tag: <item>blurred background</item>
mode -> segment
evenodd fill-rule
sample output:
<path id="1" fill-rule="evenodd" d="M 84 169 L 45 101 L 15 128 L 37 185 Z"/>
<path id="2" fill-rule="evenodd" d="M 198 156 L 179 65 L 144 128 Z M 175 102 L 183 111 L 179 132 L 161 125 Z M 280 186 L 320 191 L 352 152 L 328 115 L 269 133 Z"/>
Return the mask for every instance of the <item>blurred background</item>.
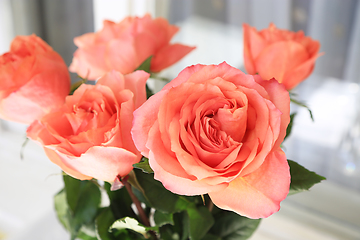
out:
<path id="1" fill-rule="evenodd" d="M 146 12 L 155 17 L 164 17 L 172 24 L 179 25 L 180 31 L 172 41 L 198 47 L 178 63 L 162 72 L 163 77 L 174 78 L 186 66 L 199 63 L 206 64 L 218 64 L 224 61 L 244 71 L 243 62 L 243 46 L 242 23 L 248 23 L 259 30 L 267 27 L 271 21 L 280 28 L 296 31 L 301 30 L 321 43 L 321 51 L 326 53 L 317 60 L 315 70 L 309 78 L 294 89 L 298 99 L 306 103 L 312 111 L 316 121 L 312 122 L 306 109 L 292 106 L 292 112 L 298 112 L 292 134 L 283 145 L 288 158 L 298 162 L 310 170 L 325 176 L 327 180 L 311 189 L 311 191 L 288 197 L 283 203 L 280 211 L 262 222 L 259 229 L 251 240 L 274 239 L 360 239 L 360 111 L 359 106 L 360 84 L 360 0 L 139 0 L 0 0 L 0 54 L 7 52 L 12 39 L 17 35 L 29 35 L 34 33 L 42 38 L 61 55 L 69 66 L 76 48 L 72 41 L 74 37 L 101 29 L 103 19 L 118 21 L 129 15 L 143 16 Z M 63 187 L 59 168 L 48 160 L 39 146 L 29 143 L 22 149 L 27 126 L 1 121 L 0 135 L 0 239 L 18 240 L 23 239 L 68 239 L 68 235 L 57 221 L 53 207 L 53 196 Z M 77 76 L 72 74 L 72 80 L 76 82 Z M 24 157 L 20 159 L 20 151 Z"/>

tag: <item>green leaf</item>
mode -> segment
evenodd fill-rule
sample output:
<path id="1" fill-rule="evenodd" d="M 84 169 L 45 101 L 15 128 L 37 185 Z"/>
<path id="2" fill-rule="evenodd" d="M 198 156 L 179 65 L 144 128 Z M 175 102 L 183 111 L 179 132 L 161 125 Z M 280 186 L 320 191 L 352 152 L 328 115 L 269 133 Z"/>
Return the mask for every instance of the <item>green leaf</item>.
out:
<path id="1" fill-rule="evenodd" d="M 287 127 L 286 131 L 286 135 L 284 139 L 284 142 L 286 138 L 290 135 L 292 130 L 293 124 L 294 119 L 297 113 L 292 113 L 290 116 L 290 121 Z"/>
<path id="2" fill-rule="evenodd" d="M 77 238 L 84 240 L 97 240 L 96 236 L 95 227 L 95 220 L 90 223 L 91 224 L 86 225 L 82 225 L 77 236 Z"/>
<path id="3" fill-rule="evenodd" d="M 106 190 L 109 197 L 110 203 L 110 207 L 116 219 L 122 218 L 127 216 L 132 217 L 136 217 L 136 215 L 132 209 L 131 207 L 132 201 L 125 187 L 122 188 L 115 191 L 110 191 L 111 186 L 112 185 L 106 182 L 105 185 L 105 190 Z"/>
<path id="4" fill-rule="evenodd" d="M 171 236 L 172 238 L 170 239 L 178 239 L 187 240 L 189 236 L 189 227 L 183 227 L 188 225 L 189 218 L 185 210 L 181 212 L 178 212 L 173 214 L 174 225 L 164 225 L 164 226 L 160 228 L 161 240 L 163 237 L 164 231 L 166 234 L 166 236 Z"/>
<path id="5" fill-rule="evenodd" d="M 161 227 L 160 226 L 159 233 L 160 231 L 161 240 L 180 240 L 180 236 L 179 233 L 178 233 L 173 230 L 174 228 L 173 226 L 169 225 L 165 225 Z"/>
<path id="6" fill-rule="evenodd" d="M 142 70 L 148 73 L 150 73 L 150 68 L 151 64 L 152 56 L 148 57 L 136 70 Z"/>
<path id="7" fill-rule="evenodd" d="M 129 229 L 140 234 L 145 238 L 149 238 L 151 236 L 147 232 L 155 229 L 152 227 L 146 227 L 139 223 L 136 219 L 128 217 L 124 217 L 126 218 L 119 219 L 114 222 L 109 229 L 111 231 L 118 230 Z"/>
<path id="8" fill-rule="evenodd" d="M 67 228 L 71 234 L 71 238 L 75 239 L 78 234 L 80 229 L 83 225 L 87 225 L 93 222 L 98 212 L 101 199 L 101 194 L 99 189 L 97 185 L 90 181 L 81 181 L 73 178 L 65 174 L 63 177 L 65 185 L 63 193 L 61 193 L 55 204 L 59 204 L 56 207 L 61 213 L 59 218 L 61 222 L 62 220 L 63 225 L 69 223 Z M 68 220 L 64 220 L 65 216 Z M 60 217 L 64 218 L 61 220 Z"/>
<path id="9" fill-rule="evenodd" d="M 307 109 L 310 115 L 310 117 L 312 120 L 313 122 L 314 120 L 312 112 L 308 106 L 304 103 L 292 98 L 290 98 L 290 101 L 295 104 L 299 106 L 303 107 Z"/>
<path id="10" fill-rule="evenodd" d="M 80 231 L 77 236 L 77 239 L 86 240 L 97 240 L 97 237 L 96 236 L 88 235 L 88 234 L 84 232 L 80 229 Z"/>
<path id="11" fill-rule="evenodd" d="M 223 240 L 244 240 L 249 238 L 254 232 L 257 228 L 260 222 L 260 219 L 250 219 L 239 215 L 233 212 L 228 211 L 217 208 L 218 212 L 214 215 L 215 223 L 209 232 Z"/>
<path id="12" fill-rule="evenodd" d="M 90 223 L 90 225 L 94 218 L 93 217 L 88 219 L 82 219 L 82 215 L 77 215 L 78 212 L 75 212 L 75 215 L 71 210 L 67 200 L 65 189 L 62 189 L 59 193 L 55 195 L 54 200 L 55 209 L 59 220 L 62 224 L 64 228 L 68 230 L 71 236 L 71 239 L 75 239 L 77 237 L 84 239 L 84 234 L 82 233 L 79 237 L 79 231 L 85 227 L 85 225 Z M 87 237 L 86 240 L 88 239 Z"/>
<path id="13" fill-rule="evenodd" d="M 203 206 L 196 206 L 196 202 L 201 202 L 198 197 L 187 197 L 174 194 L 169 191 L 158 181 L 154 179 L 154 175 L 145 173 L 138 169 L 133 169 L 137 182 L 140 187 L 137 192 L 143 196 L 139 197 L 140 202 L 142 198 L 146 199 L 146 202 L 152 207 L 156 209 L 155 214 L 160 214 L 155 216 L 155 222 L 161 226 L 167 223 L 170 227 L 161 227 L 160 230 L 160 234 L 166 234 L 161 238 L 170 238 L 170 236 L 178 236 L 182 239 L 185 240 L 189 238 L 193 240 L 200 240 L 207 232 L 211 227 L 214 222 L 214 219 L 208 209 Z M 174 224 L 174 226 L 169 225 L 170 224 Z"/>
<path id="14" fill-rule="evenodd" d="M 104 208 L 103 210 L 96 219 L 95 222 L 95 224 L 96 236 L 98 240 L 114 240 L 116 239 L 113 234 L 109 232 L 109 229 L 115 220 L 115 219 L 111 210 L 108 206 L 107 208 Z"/>
<path id="15" fill-rule="evenodd" d="M 221 238 L 212 234 L 208 233 L 201 239 L 204 240 L 223 240 Z"/>
<path id="16" fill-rule="evenodd" d="M 133 167 L 141 170 L 146 173 L 153 173 L 153 171 L 150 166 L 149 163 L 149 159 L 145 157 L 142 157 L 141 161 L 139 163 L 133 164 Z"/>
<path id="17" fill-rule="evenodd" d="M 60 192 L 55 195 L 54 200 L 55 209 L 57 214 L 57 217 L 64 227 L 66 229 L 71 233 L 71 216 L 68 205 L 65 191 L 63 188 Z"/>
<path id="18" fill-rule="evenodd" d="M 167 78 L 163 77 L 160 77 L 158 73 L 151 73 L 150 78 L 156 79 L 157 80 L 162 81 L 166 83 L 169 83 L 171 80 Z"/>
<path id="19" fill-rule="evenodd" d="M 92 237 L 87 235 L 82 232 L 80 232 L 77 237 L 77 239 L 86 240 L 97 240 L 97 238 L 96 237 Z"/>
<path id="20" fill-rule="evenodd" d="M 82 181 L 71 177 L 68 175 L 64 174 L 63 177 L 64 182 L 65 186 L 64 189 L 65 189 L 67 201 L 71 212 L 74 213 L 78 204 L 78 201 L 81 195 L 77 192 L 87 183 Z"/>
<path id="21" fill-rule="evenodd" d="M 71 85 L 70 90 L 70 91 L 69 95 L 73 95 L 73 94 L 76 90 L 77 89 L 82 85 L 82 84 L 87 82 L 87 79 L 81 78 L 82 79 L 78 81 Z"/>
<path id="22" fill-rule="evenodd" d="M 198 240 L 202 239 L 212 226 L 214 223 L 214 218 L 206 207 L 202 206 L 197 207 L 194 205 L 192 206 L 187 208 L 186 211 L 189 219 L 188 222 L 188 226 L 183 226 L 189 228 L 189 236 L 191 240 Z"/>
<path id="23" fill-rule="evenodd" d="M 68 203 L 75 219 L 75 223 L 84 224 L 91 222 L 93 218 L 94 219 L 96 215 L 101 202 L 101 193 L 97 185 L 90 181 L 81 181 L 73 178 L 67 175 L 64 175 L 65 189 Z"/>
<path id="24" fill-rule="evenodd" d="M 189 215 L 185 212 L 183 213 L 181 214 L 183 215 L 179 215 L 177 216 L 182 216 L 181 221 L 182 219 L 182 223 L 181 225 L 182 229 L 181 236 L 181 240 L 185 240 L 189 239 L 190 235 L 190 220 Z"/>
<path id="25" fill-rule="evenodd" d="M 158 181 L 154 179 L 154 174 L 149 174 L 145 173 L 138 169 L 134 169 L 134 171 L 136 178 L 142 189 L 137 189 L 141 191 L 144 197 L 151 206 L 158 210 L 169 213 L 172 213 L 183 210 L 190 202 L 184 198 L 171 192 L 164 188 L 162 184 Z"/>
<path id="26" fill-rule="evenodd" d="M 326 179 L 325 177 L 319 175 L 314 172 L 308 170 L 304 167 L 297 163 L 291 160 L 288 160 L 289 168 L 290 166 L 291 181 L 289 195 L 308 190 L 314 185 Z"/>
<path id="27" fill-rule="evenodd" d="M 146 84 L 146 95 L 148 100 L 152 95 L 154 95 L 153 91 L 148 87 L 148 84 Z"/>
<path id="28" fill-rule="evenodd" d="M 136 70 L 142 70 L 148 73 L 150 73 L 150 68 L 151 64 L 152 56 L 151 56 L 145 60 Z M 150 97 L 154 94 L 152 90 L 149 87 L 147 83 L 146 85 L 146 90 L 147 100 Z"/>
<path id="29" fill-rule="evenodd" d="M 173 214 L 165 213 L 158 210 L 156 210 L 154 214 L 154 219 L 156 226 L 158 226 L 160 227 L 164 225 L 169 224 L 174 225 Z"/>

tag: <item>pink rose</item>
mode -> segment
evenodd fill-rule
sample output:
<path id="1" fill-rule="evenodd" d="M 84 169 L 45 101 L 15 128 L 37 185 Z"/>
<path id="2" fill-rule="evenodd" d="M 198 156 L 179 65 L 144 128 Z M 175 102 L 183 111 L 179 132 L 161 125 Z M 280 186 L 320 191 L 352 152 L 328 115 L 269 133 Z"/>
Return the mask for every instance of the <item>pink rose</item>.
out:
<path id="1" fill-rule="evenodd" d="M 134 112 L 134 121 L 132 133 L 135 144 L 141 153 L 148 158 L 156 179 L 162 182 L 165 188 L 175 193 L 183 195 L 199 195 L 208 193 L 214 204 L 223 209 L 230 210 L 250 218 L 259 218 L 266 217 L 279 210 L 280 202 L 288 195 L 290 180 L 290 175 L 286 157 L 280 146 L 284 138 L 289 120 L 289 95 L 284 86 L 273 80 L 266 81 L 257 76 L 247 75 L 225 63 L 218 65 L 197 65 L 186 68 L 172 81 Z"/>
<path id="2" fill-rule="evenodd" d="M 179 44 L 170 44 L 171 39 L 180 28 L 169 24 L 166 19 L 160 18 L 152 19 L 149 13 L 141 18 L 137 17 L 128 17 L 119 23 L 115 23 L 110 21 L 104 21 L 104 25 L 103 29 L 95 33 L 88 33 L 75 38 L 74 42 L 78 49 L 74 54 L 73 61 L 69 68 L 71 72 L 75 72 L 82 77 L 86 77 L 91 80 L 98 78 L 110 70 L 114 69 L 124 74 L 130 73 L 136 69 L 148 58 L 152 55 L 151 66 L 151 72 L 158 72 L 176 62 L 195 48 Z"/>
<path id="3" fill-rule="evenodd" d="M 17 36 L 11 44 L 10 51 L 0 56 L 0 117 L 4 119 L 29 124 L 35 120 L 40 118 L 47 113 L 55 109 L 63 104 L 70 90 L 70 78 L 67 67 L 60 55 L 41 39 L 33 34 L 29 36 Z"/>
<path id="4" fill-rule="evenodd" d="M 314 69 L 315 61 L 321 54 L 319 54 L 320 43 L 304 35 L 303 31 L 293 32 L 286 30 L 277 29 L 274 24 L 270 24 L 269 28 L 259 31 L 252 27 L 246 24 L 243 25 L 244 37 L 244 55 L 246 71 L 250 74 L 254 74 L 258 73 L 262 78 L 267 80 L 274 78 L 285 85 L 286 89 L 290 90 L 300 83 L 310 75 Z"/>
<path id="5" fill-rule="evenodd" d="M 27 131 L 28 137 L 42 144 L 48 157 L 68 174 L 82 180 L 94 178 L 112 183 L 118 176 L 126 176 L 132 169 L 132 165 L 140 161 L 141 155 L 136 149 L 132 140 L 130 131 L 132 124 L 134 110 L 146 101 L 145 83 L 150 75 L 142 71 L 137 71 L 125 76 L 116 71 L 112 71 L 101 78 L 96 85 L 89 85 L 83 84 L 76 90 L 72 96 L 68 96 L 64 105 L 59 109 L 34 122 Z"/>

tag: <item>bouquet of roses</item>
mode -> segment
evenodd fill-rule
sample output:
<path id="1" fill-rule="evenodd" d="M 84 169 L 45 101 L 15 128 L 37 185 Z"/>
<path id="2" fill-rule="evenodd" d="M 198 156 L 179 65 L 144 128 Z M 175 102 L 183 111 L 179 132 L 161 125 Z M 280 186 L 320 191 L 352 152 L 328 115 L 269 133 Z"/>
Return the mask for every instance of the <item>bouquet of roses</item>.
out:
<path id="1" fill-rule="evenodd" d="M 69 70 L 78 74 L 81 80 L 71 86 L 68 69 L 61 57 L 36 35 L 15 37 L 8 52 L 0 57 L 0 116 L 4 119 L 30 124 L 27 137 L 41 144 L 48 158 L 62 169 L 65 186 L 55 197 L 55 207 L 59 220 L 70 233 L 72 239 L 94 240 L 133 239 L 190 239 L 194 240 L 247 239 L 257 228 L 261 220 L 278 211 L 282 200 L 288 195 L 306 190 L 324 178 L 287 159 L 281 147 L 282 142 L 290 133 L 294 116 L 290 111 L 290 101 L 300 103 L 290 98 L 289 91 L 312 73 L 320 44 L 301 33 L 277 29 L 273 24 L 259 32 L 254 28 L 244 24 L 244 51 L 246 74 L 224 62 L 218 65 L 193 65 L 184 69 L 160 91 L 154 94 L 147 84 L 148 77 L 157 78 L 156 73 L 173 64 L 195 48 L 169 42 L 179 29 L 161 18 L 152 19 L 148 14 L 141 18 L 129 17 L 118 23 L 105 21 L 102 31 L 82 35 L 73 40 L 78 47 Z"/>

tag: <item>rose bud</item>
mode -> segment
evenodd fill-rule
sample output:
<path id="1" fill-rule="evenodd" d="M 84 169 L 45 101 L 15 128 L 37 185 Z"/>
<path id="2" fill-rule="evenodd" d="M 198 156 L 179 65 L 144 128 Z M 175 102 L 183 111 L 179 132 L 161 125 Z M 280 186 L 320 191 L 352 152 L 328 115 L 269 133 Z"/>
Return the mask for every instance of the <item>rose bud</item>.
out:
<path id="1" fill-rule="evenodd" d="M 246 24 L 243 25 L 244 37 L 244 58 L 246 71 L 250 74 L 258 74 L 264 79 L 268 80 L 274 78 L 281 83 L 284 84 L 287 90 L 291 90 L 310 75 L 314 69 L 315 61 L 321 54 L 319 54 L 320 43 L 304 35 L 303 31 L 293 32 L 286 30 L 277 29 L 274 24 L 270 24 L 269 28 L 258 31 L 254 28 Z"/>

